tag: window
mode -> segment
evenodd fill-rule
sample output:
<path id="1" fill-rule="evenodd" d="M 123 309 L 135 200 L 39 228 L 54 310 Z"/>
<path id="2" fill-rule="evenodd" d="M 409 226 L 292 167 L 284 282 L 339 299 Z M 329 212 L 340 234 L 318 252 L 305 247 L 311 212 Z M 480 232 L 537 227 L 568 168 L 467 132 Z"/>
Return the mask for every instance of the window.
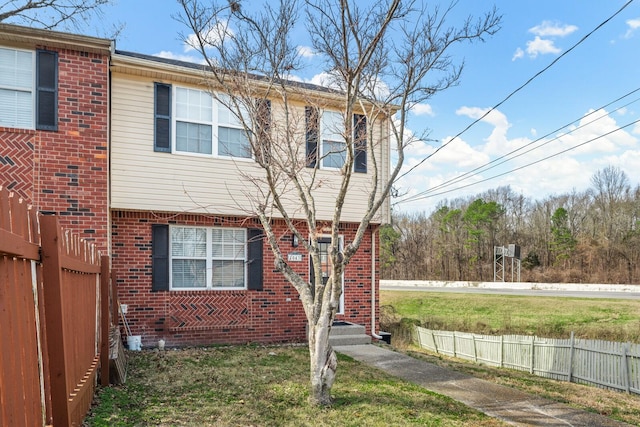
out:
<path id="1" fill-rule="evenodd" d="M 0 126 L 29 129 L 52 130 L 57 130 L 57 53 L 43 50 L 33 51 L 14 49 L 0 47 Z"/>
<path id="2" fill-rule="evenodd" d="M 344 119 L 342 113 L 327 111 L 323 111 L 321 118 L 322 164 L 326 168 L 340 168 L 344 165 L 346 158 L 346 143 L 344 137 Z"/>
<path id="3" fill-rule="evenodd" d="M 212 148 L 213 100 L 208 93 L 198 90 L 182 88 L 176 88 L 175 91 L 176 120 L 175 124 L 176 134 L 175 147 L 176 151 L 206 154 L 212 154 Z"/>
<path id="4" fill-rule="evenodd" d="M 218 154 L 224 156 L 251 158 L 251 153 L 250 144 L 241 120 L 224 104 L 228 104 L 229 99 L 223 96 L 218 103 Z M 249 114 L 245 109 L 241 108 L 242 117 L 247 123 L 250 128 L 248 121 Z"/>
<path id="5" fill-rule="evenodd" d="M 343 114 L 335 111 L 320 111 L 312 106 L 305 107 L 307 167 L 317 167 L 318 150 L 320 150 L 321 168 L 338 169 L 344 166 L 346 159 L 346 147 L 344 120 Z M 367 173 L 367 141 L 366 116 L 354 114 L 353 118 L 354 166 L 354 172 L 361 173 Z"/>
<path id="6" fill-rule="evenodd" d="M 216 100 L 208 92 L 196 89 L 180 87 L 173 87 L 173 98 L 171 95 L 172 89 L 170 85 L 155 83 L 155 151 L 182 153 L 193 153 L 202 155 L 244 158 L 251 158 L 251 152 L 249 140 L 240 119 L 225 105 L 224 98 Z M 249 114 L 244 113 L 242 117 L 246 119 Z M 173 127 L 175 138 L 171 139 Z M 172 109 L 174 113 L 172 118 Z"/>
<path id="7" fill-rule="evenodd" d="M 254 228 L 237 229 L 176 226 L 165 224 L 151 224 L 151 258 L 152 262 L 151 271 L 151 292 L 168 291 L 172 288 L 178 290 L 201 289 L 236 289 L 243 288 L 246 281 L 246 290 L 263 291 L 263 230 Z M 241 238 L 246 235 L 246 256 L 242 254 L 243 244 Z M 241 260 L 246 268 L 246 279 L 240 280 L 245 271 L 240 265 Z M 173 287 L 169 286 L 173 279 Z"/>
<path id="8" fill-rule="evenodd" d="M 245 288 L 245 269 L 247 238 L 245 229 L 194 227 L 171 226 L 170 230 L 171 276 L 171 289 L 198 289 Z"/>

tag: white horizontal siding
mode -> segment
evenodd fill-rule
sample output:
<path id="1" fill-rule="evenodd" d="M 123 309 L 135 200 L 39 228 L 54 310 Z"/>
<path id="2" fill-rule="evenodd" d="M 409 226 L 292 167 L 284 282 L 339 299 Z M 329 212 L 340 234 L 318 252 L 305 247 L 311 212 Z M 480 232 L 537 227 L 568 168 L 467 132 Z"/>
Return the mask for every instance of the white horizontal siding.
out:
<path id="1" fill-rule="evenodd" d="M 247 176 L 261 176 L 263 171 L 252 161 L 153 152 L 154 116 L 154 84 L 153 80 L 114 73 L 112 81 L 111 206 L 115 209 L 202 213 L 239 216 L 253 214 L 252 200 L 257 200 L 258 191 L 255 184 Z M 366 206 L 371 176 L 367 174 L 354 174 L 342 217 L 343 222 L 360 222 Z M 339 178 L 339 171 L 319 171 L 323 185 L 313 193 L 318 211 L 318 218 L 328 220 L 332 218 L 338 184 L 332 185 L 331 177 Z M 285 198 L 289 200 L 289 212 L 299 212 L 291 216 L 303 217 L 293 192 Z"/>

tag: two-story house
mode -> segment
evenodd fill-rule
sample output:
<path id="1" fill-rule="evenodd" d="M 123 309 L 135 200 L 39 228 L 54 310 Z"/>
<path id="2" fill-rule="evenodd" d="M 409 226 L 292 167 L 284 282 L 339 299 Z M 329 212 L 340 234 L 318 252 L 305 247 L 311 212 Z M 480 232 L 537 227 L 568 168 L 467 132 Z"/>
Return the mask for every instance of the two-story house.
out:
<path id="1" fill-rule="evenodd" d="M 107 251 L 108 231 L 108 138 L 109 60 L 113 44 L 110 40 L 4 24 L 0 24 L 0 184 L 27 200 L 39 211 L 58 215 L 62 224 L 87 239 L 96 242 L 103 251 Z"/>
<path id="2" fill-rule="evenodd" d="M 161 338 L 170 346 L 217 343 L 305 341 L 306 318 L 296 290 L 274 267 L 274 259 L 254 210 L 260 190 L 261 170 L 246 143 L 239 121 L 217 97 L 212 96 L 206 72 L 201 65 L 114 50 L 109 40 L 0 24 L 0 185 L 5 185 L 31 201 L 38 210 L 59 215 L 64 225 L 95 241 L 112 256 L 112 270 L 118 283 L 120 301 L 128 307 L 126 315 L 132 334 L 142 336 L 143 345 L 155 346 Z M 300 96 L 289 105 L 300 120 L 298 146 L 292 148 L 313 165 L 300 171 L 314 175 L 313 195 L 321 234 L 332 219 L 341 163 L 341 105 L 335 93 L 317 86 L 299 85 Z M 388 202 L 366 231 L 360 250 L 346 267 L 342 280 L 343 292 L 336 319 L 366 326 L 366 333 L 374 335 L 378 327 L 378 226 L 390 220 Z M 341 243 L 351 242 L 363 214 L 375 176 L 382 182 L 389 173 L 388 129 L 383 122 L 375 124 L 375 154 L 359 148 L 340 226 Z M 276 212 L 271 219 L 289 264 L 303 277 L 311 277 L 309 257 L 287 229 Z M 269 103 L 270 127 L 274 132 L 283 113 L 276 99 Z M 304 214 L 293 198 L 283 197 L 294 219 L 302 220 Z M 354 116 L 355 129 L 368 123 Z M 326 250 L 326 239 L 322 238 L 321 249 Z"/>
<path id="3" fill-rule="evenodd" d="M 266 243 L 252 238 L 262 234 L 260 223 L 251 214 L 255 200 L 251 195 L 258 185 L 250 178 L 262 174 L 251 151 L 243 147 L 242 128 L 224 103 L 211 95 L 202 66 L 138 54 L 117 51 L 112 55 L 111 142 L 111 198 L 113 266 L 119 281 L 121 301 L 129 306 L 128 315 L 134 332 L 150 343 L 162 338 L 171 345 L 218 342 L 304 341 L 306 319 L 296 291 L 279 272 L 274 271 L 273 257 Z M 377 328 L 378 260 L 375 244 L 377 226 L 388 219 L 388 205 L 367 233 L 363 246 L 344 272 L 342 297 L 337 319 L 366 326 L 368 334 Z M 331 125 L 341 121 L 340 105 L 329 90 L 307 85 L 299 102 L 291 104 L 308 123 L 310 107 L 304 101 L 312 98 L 327 107 L 314 115 L 319 136 L 312 150 L 327 151 L 341 137 Z M 349 241 L 361 219 L 373 176 L 372 167 L 367 168 L 367 153 L 359 153 L 342 219 L 340 238 Z M 327 184 L 315 189 L 317 218 L 331 221 L 337 188 L 330 183 L 339 175 L 341 156 L 324 154 L 314 172 Z M 280 246 L 292 254 L 290 264 L 302 275 L 310 275 L 309 259 L 293 242 Z M 385 165 L 379 179 L 388 173 L 388 144 L 377 144 L 379 164 Z M 292 239 L 276 214 L 273 219 L 282 239 Z M 271 122 L 282 116 L 275 99 L 271 104 Z M 309 140 L 299 146 L 303 156 L 309 152 Z M 380 125 L 379 138 L 383 140 L 386 129 Z M 292 206 L 290 212 L 304 214 Z M 304 125 L 299 130 L 304 141 Z"/>

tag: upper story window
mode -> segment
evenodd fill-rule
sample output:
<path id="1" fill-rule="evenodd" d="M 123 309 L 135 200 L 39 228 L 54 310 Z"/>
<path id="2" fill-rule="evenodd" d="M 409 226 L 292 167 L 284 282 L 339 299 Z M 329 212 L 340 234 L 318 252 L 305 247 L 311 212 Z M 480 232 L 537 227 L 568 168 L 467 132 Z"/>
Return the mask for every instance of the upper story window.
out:
<path id="1" fill-rule="evenodd" d="M 308 106 L 305 109 L 306 135 L 306 154 L 308 167 L 317 167 L 317 161 L 320 157 L 320 168 L 333 169 L 340 169 L 345 165 L 347 146 L 345 136 L 345 119 L 343 113 L 327 110 L 322 111 L 314 107 Z M 367 124 L 365 115 L 353 114 L 353 125 L 354 163 L 353 168 L 354 172 L 367 173 Z"/>
<path id="2" fill-rule="evenodd" d="M 248 136 L 241 121 L 227 106 L 226 98 L 214 99 L 209 92 L 196 89 L 180 87 L 156 83 L 155 90 L 155 151 L 182 153 L 192 153 L 204 155 L 241 158 L 252 158 L 251 150 Z M 248 122 L 248 114 L 243 114 L 243 118 Z"/>
<path id="3" fill-rule="evenodd" d="M 320 128 L 321 130 L 321 151 L 322 167 L 329 168 L 342 168 L 346 160 L 346 144 L 344 136 L 345 129 L 344 122 L 344 117 L 340 112 L 324 111 L 321 116 Z"/>
<path id="4" fill-rule="evenodd" d="M 26 129 L 57 130 L 57 83 L 58 79 L 57 64 L 58 57 L 56 52 L 42 50 L 32 51 L 0 47 L 0 126 Z"/>

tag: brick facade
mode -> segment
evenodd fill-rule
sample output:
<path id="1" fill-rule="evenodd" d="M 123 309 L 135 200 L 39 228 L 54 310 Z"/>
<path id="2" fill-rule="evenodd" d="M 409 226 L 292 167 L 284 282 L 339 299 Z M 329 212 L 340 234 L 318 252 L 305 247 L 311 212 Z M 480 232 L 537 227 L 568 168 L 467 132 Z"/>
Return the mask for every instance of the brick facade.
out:
<path id="1" fill-rule="evenodd" d="M 141 335 L 144 345 L 155 346 L 160 338 L 170 346 L 223 343 L 268 342 L 301 342 L 305 340 L 306 318 L 296 290 L 273 267 L 273 256 L 265 241 L 263 249 L 263 290 L 243 290 L 151 291 L 151 226 L 158 223 L 201 226 L 259 228 L 259 224 L 253 219 L 184 214 L 157 214 L 146 212 L 112 211 L 113 272 L 118 283 L 120 302 L 128 305 L 127 319 L 133 335 Z M 345 271 L 345 307 L 343 315 L 338 315 L 336 319 L 366 325 L 367 333 L 371 333 L 371 232 L 369 231 L 360 249 Z M 289 234 L 283 224 L 276 224 L 276 230 L 282 235 L 284 255 L 293 250 L 301 252 L 300 248 L 292 248 Z M 302 275 L 308 277 L 309 271 L 308 256 L 303 253 L 303 262 L 290 264 Z M 346 224 L 342 231 L 345 241 L 352 239 L 356 225 Z"/>
<path id="2" fill-rule="evenodd" d="M 106 253 L 108 238 L 108 85 L 109 55 L 83 52 L 44 46 L 38 47 L 58 52 L 58 131 L 26 130 L 0 127 L 0 183 L 27 200 L 39 210 L 59 214 L 61 224 L 67 229 L 79 233 L 82 238 L 96 242 L 99 248 Z"/>
<path id="3" fill-rule="evenodd" d="M 109 212 L 109 118 L 111 41 L 0 24 L 0 45 L 23 50 L 43 49 L 57 52 L 57 130 L 41 130 L 0 127 L 0 183 L 28 201 L 37 211 L 58 215 L 63 228 L 79 234 L 83 239 L 95 242 L 102 253 L 111 253 L 113 273 L 118 283 L 120 301 L 129 306 L 127 318 L 133 334 L 142 336 L 144 345 L 153 346 L 162 338 L 170 346 L 223 343 L 268 342 L 300 342 L 306 340 L 306 318 L 296 290 L 274 267 L 273 257 L 267 243 L 263 241 L 263 288 L 259 290 L 152 291 L 152 224 L 167 224 L 222 227 L 261 228 L 255 219 L 243 217 L 215 217 L 204 215 L 115 210 Z M 344 277 L 344 312 L 336 318 L 363 325 L 371 335 L 372 267 L 378 269 L 377 259 L 372 259 L 372 231 L 369 230 L 358 252 L 346 269 Z M 300 247 L 294 249 L 284 223 L 275 223 L 284 243 L 281 248 L 286 258 L 288 251 L 302 252 L 302 261 L 289 263 L 304 277 L 309 276 L 309 258 Z M 353 238 L 357 224 L 343 224 L 341 233 L 346 243 Z"/>

